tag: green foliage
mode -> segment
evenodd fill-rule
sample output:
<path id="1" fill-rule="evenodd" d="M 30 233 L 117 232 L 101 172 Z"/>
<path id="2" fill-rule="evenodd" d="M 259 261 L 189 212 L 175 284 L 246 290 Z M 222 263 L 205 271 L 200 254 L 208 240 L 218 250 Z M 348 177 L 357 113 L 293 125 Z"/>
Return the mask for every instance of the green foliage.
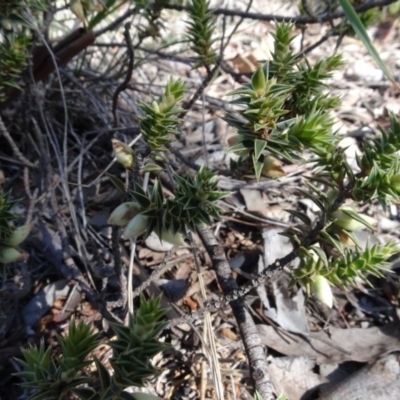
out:
<path id="1" fill-rule="evenodd" d="M 319 247 L 314 246 L 308 249 L 300 248 L 300 264 L 293 272 L 293 276 L 296 281 L 301 283 L 310 291 L 310 286 L 315 276 L 323 276 L 330 282 L 335 285 L 345 289 L 350 285 L 357 286 L 357 278 L 370 285 L 368 275 L 382 277 L 384 272 L 389 272 L 388 264 L 387 260 L 399 251 L 397 247 L 394 243 L 388 243 L 384 245 L 377 244 L 371 247 L 368 245 L 364 251 L 356 247 L 353 249 L 345 248 L 342 255 L 327 257 L 325 252 Z"/>
<path id="2" fill-rule="evenodd" d="M 311 64 L 303 54 L 295 54 L 291 46 L 295 37 L 292 24 L 277 24 L 273 57 L 257 69 L 250 82 L 229 93 L 236 98 L 231 103 L 239 108 L 224 118 L 236 131 L 229 150 L 240 157 L 230 163 L 233 174 L 240 178 L 260 179 L 262 175 L 272 178 L 283 176 L 282 163 L 312 162 L 315 167 L 307 185 L 308 191 L 299 190 L 319 207 L 321 217 L 316 225 L 307 215 L 298 211 L 291 211 L 292 215 L 302 222 L 301 234 L 288 233 L 300 257 L 300 265 L 293 271 L 293 281 L 305 285 L 308 294 L 312 289 L 326 305 L 332 306 L 331 284 L 346 289 L 360 281 L 370 285 L 369 276 L 381 277 L 388 269 L 387 260 L 399 250 L 394 244 L 367 246 L 362 250 L 353 231 L 363 228 L 374 229 L 370 218 L 343 204 L 347 198 L 357 201 L 370 202 L 377 200 L 385 207 L 390 201 L 400 199 L 400 164 L 397 153 L 400 149 L 400 123 L 392 115 L 390 130 L 381 129 L 379 138 L 364 143 L 364 154 L 356 159 L 361 172 L 354 172 L 346 160 L 343 149 L 338 148 L 339 138 L 333 131 L 333 121 L 328 112 L 339 105 L 339 98 L 326 93 L 326 80 L 332 76 L 332 72 L 343 65 L 341 57 L 336 54 Z M 24 370 L 18 374 L 30 392 L 30 399 L 67 399 L 73 394 L 83 399 L 114 399 L 135 397 L 122 390 L 131 386 L 143 386 L 146 379 L 158 373 L 151 363 L 151 359 L 167 347 L 157 339 L 165 325 L 159 299 L 146 301 L 142 298 L 138 313 L 130 316 L 128 326 L 110 323 L 117 337 L 108 343 L 113 352 L 111 363 L 114 373 L 110 373 L 98 359 L 88 357 L 100 343 L 100 335 L 83 323 L 70 323 L 68 337 L 57 337 L 61 353 L 57 358 L 41 341 L 40 346 L 23 350 L 24 360 L 18 361 Z M 113 181 L 125 194 L 134 198 L 135 202 L 126 202 L 115 210 L 109 222 L 126 227 L 127 237 L 154 232 L 163 240 L 181 244 L 183 234 L 202 225 L 211 225 L 223 211 L 216 203 L 230 193 L 218 190 L 216 174 L 202 166 L 195 176 L 171 175 L 173 195 L 166 199 L 160 180 L 156 178 L 150 191 L 135 183 L 132 191 L 113 176 Z M 48 0 L 5 0 L 0 5 L 0 22 L 2 37 L 0 48 L 0 102 L 5 101 L 8 89 L 17 87 L 21 73 L 27 66 L 32 27 L 26 11 L 28 6 L 39 22 Z M 185 90 L 184 81 L 170 79 L 162 95 L 150 103 L 141 102 L 140 131 L 150 150 L 150 157 L 155 163 L 146 163 L 140 172 L 158 173 L 166 166 L 168 145 L 175 140 L 183 111 L 179 106 Z M 187 41 L 195 55 L 194 68 L 209 67 L 217 62 L 217 53 L 213 50 L 215 21 L 207 0 L 191 0 L 187 8 L 189 17 Z M 9 195 L 0 193 L 0 262 L 9 263 L 23 256 L 17 247 L 29 232 L 30 227 L 14 227 Z M 162 27 L 161 10 L 168 0 L 134 0 L 135 10 L 143 16 L 145 24 L 138 27 L 140 43 L 147 37 L 158 38 Z M 97 0 L 74 0 L 68 4 L 84 24 L 87 12 L 98 11 L 90 21 L 88 26 L 91 30 L 128 0 L 105 0 L 101 11 Z M 357 32 L 367 44 L 367 38 L 361 24 L 371 21 L 375 13 L 371 11 L 360 15 L 361 22 L 352 16 L 334 30 L 341 35 Z M 116 153 L 118 161 L 133 172 L 140 163 L 138 153 L 115 140 L 122 150 Z M 98 377 L 85 375 L 84 369 L 94 361 Z M 317 9 L 322 3 L 317 3 L 316 13 L 332 11 L 337 8 L 339 2 L 330 2 L 329 9 Z"/>
<path id="3" fill-rule="evenodd" d="M 357 158 L 357 163 L 361 170 L 362 179 L 353 179 L 354 183 L 354 188 L 353 192 L 356 199 L 364 201 L 368 200 L 378 199 L 384 207 L 391 200 L 399 201 L 400 197 L 400 186 L 399 182 L 400 172 L 400 167 L 397 153 L 400 149 L 400 123 L 394 115 L 390 115 L 390 129 L 386 131 L 380 127 L 381 136 L 373 140 L 364 142 L 364 152 L 363 156 Z"/>
<path id="4" fill-rule="evenodd" d="M 64 372 L 67 374 L 71 371 L 72 372 L 83 365 L 87 365 L 91 362 L 85 361 L 90 352 L 91 352 L 99 345 L 100 337 L 98 333 L 94 333 L 90 325 L 88 325 L 81 321 L 77 324 L 72 320 L 69 327 L 68 335 L 65 339 L 59 335 L 56 337 L 61 348 L 63 358 L 58 360 L 59 364 Z"/>
<path id="5" fill-rule="evenodd" d="M 18 80 L 23 70 L 27 67 L 29 56 L 28 48 L 31 42 L 32 35 L 30 29 L 32 28 L 32 24 L 27 13 L 28 8 L 32 14 L 37 17 L 40 13 L 46 11 L 47 0 L 31 0 L 27 1 L 19 0 L 3 0 L 0 5 L 0 40 L 0 70 L 0 104 L 5 101 L 7 97 L 7 93 L 10 88 L 15 88 L 19 89 Z"/>
<path id="6" fill-rule="evenodd" d="M 6 100 L 7 89 L 12 88 L 20 88 L 16 82 L 27 65 L 28 55 L 27 50 L 30 40 L 25 34 L 9 33 L 4 37 L 4 41 L 0 45 L 0 104 Z"/>
<path id="7" fill-rule="evenodd" d="M 313 109 L 322 110 L 327 110 L 332 109 L 340 105 L 340 98 L 333 96 L 323 96 L 323 90 L 327 88 L 323 80 L 330 78 L 333 71 L 341 67 L 344 63 L 340 55 L 334 55 L 318 61 L 313 66 L 306 60 L 298 65 L 298 71 L 295 75 L 292 83 L 295 87 L 289 108 L 298 114 L 305 114 L 309 112 Z"/>
<path id="8" fill-rule="evenodd" d="M 400 174 L 400 168 L 397 153 L 400 149 L 400 126 L 399 122 L 395 116 L 391 114 L 390 118 L 391 126 L 387 131 L 380 127 L 380 134 L 376 139 L 368 140 L 363 143 L 364 154 L 361 156 L 357 156 L 357 163 L 361 171 L 356 175 L 348 164 L 344 156 L 344 149 L 336 149 L 330 153 L 320 153 L 317 162 L 320 168 L 317 175 L 313 178 L 323 183 L 336 189 L 343 188 L 346 183 L 351 187 L 350 197 L 356 201 L 363 201 L 370 202 L 377 200 L 385 207 L 391 201 L 400 199 L 400 188 L 399 184 Z M 318 197 L 323 198 L 323 194 L 317 193 Z"/>
<path id="9" fill-rule="evenodd" d="M 337 55 L 319 61 L 312 66 L 308 62 L 293 54 L 290 45 L 294 38 L 291 24 L 278 24 L 275 35 L 275 46 L 272 59 L 254 73 L 251 82 L 228 94 L 239 96 L 231 102 L 245 107 L 236 114 L 230 113 L 224 119 L 238 131 L 233 145 L 229 148 L 229 152 L 239 152 L 242 156 L 237 160 L 232 162 L 231 168 L 238 175 L 260 178 L 263 169 L 265 158 L 271 155 L 278 156 L 289 162 L 300 158 L 304 150 L 310 150 L 318 156 L 332 154 L 340 139 L 331 133 L 333 122 L 325 112 L 339 104 L 339 98 L 324 94 L 324 79 L 330 77 L 332 70 L 342 65 L 341 57 Z"/>
<path id="10" fill-rule="evenodd" d="M 383 12 L 380 17 L 384 19 L 387 18 L 398 18 L 398 17 L 400 13 L 400 4 L 399 2 L 395 2 L 389 5 L 388 6 L 388 7 L 383 10 Z"/>
<path id="11" fill-rule="evenodd" d="M 114 371 L 113 376 L 97 358 L 90 359 L 88 355 L 101 344 L 100 334 L 95 332 L 91 326 L 83 322 L 75 323 L 73 319 L 69 325 L 69 334 L 64 338 L 58 335 L 57 339 L 61 350 L 61 355 L 57 357 L 53 354 L 51 346 L 46 349 L 42 340 L 39 347 L 33 346 L 23 350 L 24 360 L 17 360 L 24 370 L 15 374 L 25 381 L 21 384 L 30 390 L 28 400 L 34 400 L 45 399 L 49 400 L 64 399 L 70 398 L 72 393 L 82 399 L 100 400 L 135 399 L 135 395 L 122 392 L 126 388 L 132 386 L 143 386 L 146 379 L 159 372 L 151 365 L 151 358 L 163 350 L 168 346 L 158 341 L 158 337 L 165 326 L 165 322 L 161 321 L 165 313 L 160 307 L 160 298 L 147 300 L 142 296 L 140 306 L 135 316 L 130 316 L 129 326 L 125 326 L 114 323 L 110 323 L 118 338 L 107 342 L 113 352 L 113 356 L 110 361 Z M 98 377 L 84 374 L 84 368 L 95 361 Z"/>
<path id="12" fill-rule="evenodd" d="M 171 199 L 164 199 L 161 184 L 156 180 L 151 195 L 147 195 L 139 185 L 136 185 L 132 193 L 133 196 L 143 209 L 142 215 L 148 218 L 144 224 L 147 237 L 154 230 L 159 237 L 163 236 L 163 232 L 180 233 L 185 234 L 188 228 L 195 230 L 197 226 L 205 224 L 210 226 L 214 220 L 219 220 L 222 209 L 214 203 L 230 194 L 227 192 L 222 192 L 217 189 L 217 180 L 215 175 L 203 166 L 196 175 L 195 177 L 181 177 L 177 175 L 173 176 L 178 181 L 174 191 L 175 197 Z"/>
<path id="13" fill-rule="evenodd" d="M 209 1 L 205 0 L 191 0 L 188 5 L 188 13 L 189 19 L 188 23 L 189 27 L 187 35 L 189 44 L 191 42 L 191 50 L 196 54 L 195 63 L 193 68 L 198 68 L 202 66 L 208 67 L 216 62 L 217 56 L 216 52 L 213 50 L 212 46 L 215 41 L 216 40 L 212 38 L 215 30 L 215 18 L 209 10 Z"/>
<path id="14" fill-rule="evenodd" d="M 144 102 L 139 102 L 139 107 L 145 112 L 145 116 L 140 117 L 140 126 L 142 135 L 153 152 L 166 151 L 165 145 L 175 140 L 170 136 L 179 134 L 175 127 L 182 121 L 177 116 L 185 110 L 177 107 L 177 103 L 182 99 L 185 88 L 183 81 L 179 79 L 175 81 L 171 78 L 167 84 L 164 94 L 160 97 L 158 101 L 153 101 L 151 105 Z"/>
<path id="15" fill-rule="evenodd" d="M 2 0 L 0 7 L 0 29 L 4 29 L 6 34 L 11 31 L 22 31 L 24 27 L 31 28 L 31 23 L 26 15 L 26 10 L 29 9 L 34 15 L 40 12 L 46 11 L 47 5 L 47 0 Z"/>
<path id="16" fill-rule="evenodd" d="M 272 60 L 269 61 L 269 73 L 277 79 L 278 81 L 283 82 L 289 74 L 293 73 L 297 60 L 290 47 L 291 43 L 297 36 L 292 33 L 293 29 L 293 24 L 278 24 L 276 28 L 276 32 L 272 34 L 274 39 L 274 50 L 272 54 Z"/>
<path id="17" fill-rule="evenodd" d="M 302 265 L 295 271 L 294 279 L 305 285 L 308 292 L 312 288 L 327 305 L 332 305 L 331 292 L 326 297 L 323 292 L 330 291 L 330 284 L 345 286 L 355 284 L 355 276 L 367 282 L 367 274 L 380 276 L 385 269 L 386 261 L 396 250 L 395 245 L 368 247 L 362 253 L 353 231 L 367 227 L 373 230 L 373 222 L 370 217 L 357 213 L 356 208 L 342 205 L 346 197 L 358 201 L 373 201 L 377 199 L 384 205 L 392 199 L 398 200 L 400 192 L 400 169 L 396 154 L 400 149 L 400 125 L 395 117 L 391 116 L 391 128 L 387 131 L 381 129 L 381 137 L 364 144 L 365 154 L 357 160 L 362 172 L 355 174 L 344 156 L 344 149 L 337 147 L 341 138 L 333 132 L 333 121 L 328 112 L 338 104 L 338 98 L 326 94 L 324 80 L 330 77 L 333 70 L 343 65 L 340 56 L 336 55 L 318 61 L 312 65 L 303 57 L 293 54 L 290 45 L 293 40 L 292 24 L 277 24 L 273 57 L 253 74 L 252 80 L 229 94 L 238 97 L 231 102 L 240 107 L 238 111 L 226 114 L 225 120 L 236 129 L 237 134 L 231 138 L 229 151 L 239 156 L 231 162 L 232 171 L 236 176 L 260 179 L 261 175 L 274 178 L 284 176 L 280 160 L 293 163 L 302 160 L 314 163 L 314 172 L 307 183 L 308 190 L 298 189 L 321 209 L 318 230 L 307 215 L 298 211 L 289 212 L 304 224 L 300 237 L 290 232 L 286 233 L 300 252 Z M 156 179 L 151 193 L 147 194 L 137 183 L 130 193 L 140 208 L 127 225 L 124 234 L 126 238 L 156 232 L 159 237 L 177 244 L 183 239 L 176 236 L 204 224 L 209 225 L 220 218 L 221 209 L 214 203 L 230 193 L 218 191 L 216 177 L 203 166 L 195 177 L 174 176 L 175 185 L 173 197 L 165 199 L 160 182 Z M 143 103 L 141 107 L 147 114 L 142 120 L 143 135 L 150 146 L 153 158 L 169 139 L 165 133 L 175 133 L 176 119 L 171 122 L 170 115 L 163 120 L 163 116 L 173 111 L 177 100 L 183 93 L 184 87 L 179 85 L 178 96 L 168 96 L 173 90 L 171 80 L 164 95 L 150 106 Z M 349 244 L 356 245 L 354 250 L 348 250 Z M 171 103 L 167 105 L 167 98 L 171 98 Z"/>
<path id="18" fill-rule="evenodd" d="M 11 211 L 12 207 L 17 203 L 11 200 L 10 193 L 4 194 L 0 189 L 0 275 L 6 275 L 6 270 L 5 265 L 22 259 L 24 258 L 24 254 L 18 247 L 27 237 L 31 229 L 31 225 L 24 225 L 19 227 L 15 227 L 14 224 L 16 217 Z"/>
<path id="19" fill-rule="evenodd" d="M 149 195 L 139 184 L 135 183 L 133 190 L 128 193 L 137 201 L 138 209 L 129 221 L 125 218 L 119 218 L 120 210 L 124 214 L 124 209 L 121 204 L 112 214 L 118 216 L 116 220 L 110 218 L 110 223 L 125 226 L 124 237 L 129 238 L 135 237 L 144 233 L 146 237 L 154 231 L 160 239 L 175 244 L 183 244 L 182 234 L 185 235 L 188 228 L 195 230 L 197 226 L 204 224 L 211 225 L 213 221 L 220 219 L 221 208 L 214 203 L 230 193 L 217 190 L 217 177 L 203 166 L 194 177 L 182 177 L 178 175 L 173 176 L 176 185 L 173 198 L 165 199 L 160 181 L 156 179 L 152 190 Z M 164 166 L 167 160 L 159 152 L 169 150 L 164 146 L 173 141 L 173 136 L 179 133 L 175 128 L 182 121 L 177 115 L 181 114 L 184 110 L 177 107 L 177 103 L 182 99 L 185 87 L 181 80 L 171 80 L 167 84 L 164 94 L 159 99 L 149 104 L 142 102 L 138 104 L 145 113 L 140 119 L 141 132 L 151 151 L 149 157 Z M 141 169 L 141 173 L 148 172 L 158 172 L 163 169 L 159 164 L 148 163 Z M 120 188 L 119 180 L 113 177 L 113 181 Z"/>
<path id="20" fill-rule="evenodd" d="M 256 391 L 254 395 L 254 400 L 264 400 L 260 394 Z M 283 393 L 279 395 L 276 399 L 277 400 L 287 400 L 287 396 Z"/>
<path id="21" fill-rule="evenodd" d="M 12 207 L 17 203 L 11 200 L 10 193 L 4 193 L 0 190 L 0 242 L 4 242 L 8 239 L 11 234 L 13 230 L 11 222 L 17 218 L 11 211 Z"/>
<path id="22" fill-rule="evenodd" d="M 100 339 L 99 334 L 94 333 L 91 327 L 82 322 L 76 323 L 72 320 L 69 325 L 69 335 L 67 338 L 57 337 L 58 342 L 62 350 L 62 357 L 53 359 L 51 355 L 51 346 L 45 350 L 43 341 L 39 348 L 32 346 L 28 349 L 23 349 L 23 354 L 25 361 L 21 360 L 17 360 L 24 370 L 23 372 L 16 373 L 16 375 L 24 379 L 23 386 L 32 390 L 29 400 L 37 400 L 45 398 L 49 400 L 64 399 L 68 398 L 68 394 L 72 389 L 92 381 L 89 377 L 81 376 L 81 370 L 91 361 L 85 361 L 86 357 L 100 344 Z"/>
<path id="23" fill-rule="evenodd" d="M 338 106 L 340 102 L 338 98 L 333 96 L 324 96 L 322 92 L 326 87 L 324 80 L 331 77 L 332 72 L 343 65 L 343 61 L 340 55 L 333 55 L 318 61 L 312 66 L 304 56 L 294 54 L 291 48 L 291 43 L 296 36 L 292 34 L 293 25 L 289 24 L 279 24 L 274 35 L 275 42 L 274 49 L 271 60 L 267 62 L 268 68 L 268 78 L 275 77 L 279 83 L 290 85 L 292 95 L 284 106 L 294 115 L 300 115 L 311 111 L 313 109 L 322 110 L 328 110 Z"/>
<path id="24" fill-rule="evenodd" d="M 237 130 L 237 135 L 230 139 L 230 151 L 239 157 L 230 163 L 233 171 L 239 177 L 260 178 L 266 172 L 266 162 L 275 169 L 279 167 L 277 157 L 287 162 L 296 162 L 301 158 L 314 163 L 313 174 L 306 183 L 309 190 L 297 189 L 304 195 L 310 198 L 320 209 L 320 219 L 317 228 L 306 214 L 298 211 L 288 211 L 303 223 L 301 234 L 287 233 L 300 255 L 300 266 L 294 271 L 293 281 L 304 285 L 309 293 L 311 288 L 326 305 L 333 306 L 330 285 L 337 285 L 343 288 L 356 283 L 356 277 L 368 283 L 368 275 L 381 276 L 387 269 L 387 259 L 399 250 L 394 244 L 368 246 L 362 252 L 353 231 L 365 228 L 373 229 L 374 219 L 357 212 L 355 208 L 342 204 L 347 198 L 357 201 L 372 202 L 377 199 L 384 206 L 392 200 L 399 200 L 400 190 L 400 165 L 397 154 L 400 149 L 400 123 L 391 115 L 391 126 L 389 130 L 380 129 L 381 136 L 364 144 L 364 155 L 357 159 L 361 173 L 354 173 L 344 154 L 345 149 L 338 148 L 339 138 L 333 131 L 333 122 L 328 113 L 340 100 L 324 93 L 324 80 L 330 77 L 333 70 L 343 65 L 340 56 L 336 55 L 317 61 L 313 66 L 305 59 L 292 53 L 290 45 L 294 38 L 291 24 L 277 24 L 275 36 L 275 45 L 272 59 L 255 72 L 250 83 L 245 84 L 229 94 L 239 96 L 231 102 L 242 107 L 235 113 L 229 113 L 224 119 Z M 278 173 L 269 177 L 283 176 Z"/>
<path id="25" fill-rule="evenodd" d="M 156 299 L 151 299 L 146 302 L 142 300 L 142 304 L 136 315 L 130 317 L 128 326 L 110 323 L 118 338 L 109 342 L 109 344 L 113 350 L 113 357 L 109 360 L 115 372 L 115 378 L 118 385 L 122 387 L 139 386 L 143 386 L 146 379 L 158 373 L 151 363 L 151 359 L 157 354 L 161 352 L 168 347 L 165 343 L 159 342 L 157 338 L 167 324 L 160 319 L 164 316 L 165 311 L 160 309 L 160 298 Z"/>
<path id="26" fill-rule="evenodd" d="M 168 201 L 167 206 L 171 217 L 171 227 L 173 232 L 181 231 L 182 233 L 187 226 L 194 231 L 198 225 L 211 225 L 214 220 L 220 220 L 220 214 L 223 210 L 214 203 L 230 194 L 229 192 L 219 191 L 217 187 L 217 177 L 209 170 L 202 166 L 194 178 L 190 177 L 184 178 L 176 175 L 177 185 L 175 192 L 175 198 Z"/>

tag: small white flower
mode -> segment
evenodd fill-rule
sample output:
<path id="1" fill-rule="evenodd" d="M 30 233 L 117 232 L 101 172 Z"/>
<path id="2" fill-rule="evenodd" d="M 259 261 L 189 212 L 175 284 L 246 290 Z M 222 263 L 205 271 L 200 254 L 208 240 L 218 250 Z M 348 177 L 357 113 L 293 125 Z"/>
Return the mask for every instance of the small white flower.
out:
<path id="1" fill-rule="evenodd" d="M 8 239 L 7 238 L 6 244 L 13 247 L 17 246 L 23 242 L 26 239 L 30 232 L 32 227 L 29 223 L 28 225 L 24 225 L 20 226 L 14 230 Z"/>
<path id="2" fill-rule="evenodd" d="M 113 225 L 122 226 L 126 226 L 133 217 L 141 211 L 141 206 L 136 202 L 126 202 L 117 207 L 111 214 L 108 220 L 108 224 Z"/>
<path id="3" fill-rule="evenodd" d="M 282 163 L 277 159 L 271 156 L 265 156 L 264 159 L 264 163 L 261 174 L 266 177 L 274 179 L 286 176 L 286 172 L 283 170 Z"/>
<path id="4" fill-rule="evenodd" d="M 347 206 L 342 206 L 336 211 L 331 214 L 335 219 L 334 224 L 348 231 L 355 231 L 363 229 L 367 226 L 366 225 L 352 218 L 343 211 L 353 212 L 357 211 L 353 207 Z M 358 216 L 368 224 L 370 225 L 374 225 L 378 222 L 373 218 L 366 215 L 358 213 Z"/>
<path id="5" fill-rule="evenodd" d="M 147 217 L 142 214 L 137 214 L 134 218 L 130 220 L 124 231 L 123 235 L 125 239 L 129 239 L 135 237 L 136 237 L 144 233 L 148 227 L 148 217 Z"/>
<path id="6" fill-rule="evenodd" d="M 136 163 L 136 158 L 135 153 L 132 148 L 129 147 L 129 146 L 122 142 L 116 139 L 112 139 L 112 143 L 115 156 L 118 162 L 123 165 L 126 169 L 133 170 L 134 167 Z"/>
<path id="7" fill-rule="evenodd" d="M 23 258 L 24 258 L 24 254 L 16 249 L 12 247 L 3 247 L 5 248 L 0 248 L 0 263 L 8 264 L 19 260 Z"/>
<path id="8" fill-rule="evenodd" d="M 158 235 L 161 242 L 165 241 L 174 245 L 180 246 L 185 244 L 182 234 L 178 233 L 174 234 L 169 230 L 164 230 L 161 232 L 161 236 Z"/>
<path id="9" fill-rule="evenodd" d="M 84 10 L 82 4 L 80 0 L 72 0 L 70 4 L 70 9 L 75 15 L 82 23 L 85 23 L 85 19 Z"/>
<path id="10" fill-rule="evenodd" d="M 313 292 L 322 303 L 326 305 L 330 308 L 332 308 L 333 304 L 333 296 L 331 287 L 327 279 L 321 275 L 317 275 L 313 277 L 311 284 L 311 288 Z"/>

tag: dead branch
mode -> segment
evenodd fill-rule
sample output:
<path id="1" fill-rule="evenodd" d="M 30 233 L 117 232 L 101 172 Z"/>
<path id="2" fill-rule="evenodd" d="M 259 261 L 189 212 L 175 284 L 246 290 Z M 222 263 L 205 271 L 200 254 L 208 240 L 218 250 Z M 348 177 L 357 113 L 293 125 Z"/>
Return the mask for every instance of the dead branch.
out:
<path id="1" fill-rule="evenodd" d="M 250 372 L 255 383 L 255 387 L 263 399 L 274 399 L 272 383 L 270 379 L 264 350 L 258 332 L 250 314 L 246 309 L 243 298 L 238 298 L 230 303 L 234 315 L 240 330 L 246 352 L 249 360 Z M 212 232 L 209 228 L 198 228 L 198 232 L 211 259 L 216 272 L 218 281 L 225 295 L 229 295 L 232 291 L 237 291 L 239 288 L 232 275 L 231 269 L 222 247 L 218 242 Z"/>

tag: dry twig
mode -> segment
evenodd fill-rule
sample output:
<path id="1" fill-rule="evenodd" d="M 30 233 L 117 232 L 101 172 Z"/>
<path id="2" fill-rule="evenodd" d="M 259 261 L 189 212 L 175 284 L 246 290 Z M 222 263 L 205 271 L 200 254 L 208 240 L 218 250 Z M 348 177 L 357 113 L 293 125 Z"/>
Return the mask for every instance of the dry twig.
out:
<path id="1" fill-rule="evenodd" d="M 249 364 L 251 371 L 251 375 L 255 382 L 255 387 L 263 399 L 274 399 L 273 388 L 269 375 L 265 353 L 255 325 L 249 312 L 246 310 L 243 298 L 238 298 L 231 302 L 232 310 L 240 330 L 246 352 L 249 360 Z M 228 296 L 231 292 L 239 290 L 238 286 L 232 275 L 231 270 L 223 249 L 209 228 L 198 228 L 198 232 L 212 261 L 213 265 L 216 272 L 218 281 L 224 293 Z"/>

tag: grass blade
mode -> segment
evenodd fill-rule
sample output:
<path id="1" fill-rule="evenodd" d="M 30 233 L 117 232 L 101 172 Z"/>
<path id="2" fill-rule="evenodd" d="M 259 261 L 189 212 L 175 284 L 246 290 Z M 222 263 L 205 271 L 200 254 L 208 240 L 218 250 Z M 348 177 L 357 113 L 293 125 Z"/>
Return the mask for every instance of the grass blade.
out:
<path id="1" fill-rule="evenodd" d="M 356 33 L 378 65 L 396 89 L 400 92 L 400 87 L 394 79 L 372 43 L 359 17 L 352 6 L 348 0 L 339 0 L 339 1 L 348 20 Z"/>

